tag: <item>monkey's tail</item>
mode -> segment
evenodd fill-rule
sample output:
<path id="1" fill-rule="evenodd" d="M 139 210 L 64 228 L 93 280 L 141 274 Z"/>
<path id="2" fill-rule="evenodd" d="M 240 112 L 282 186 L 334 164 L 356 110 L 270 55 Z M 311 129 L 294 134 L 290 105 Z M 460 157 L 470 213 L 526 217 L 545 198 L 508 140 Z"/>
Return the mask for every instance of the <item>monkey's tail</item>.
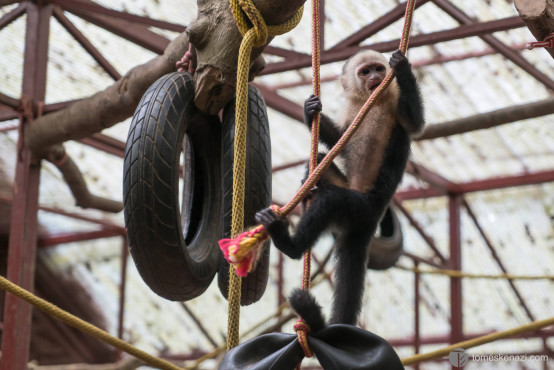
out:
<path id="1" fill-rule="evenodd" d="M 311 332 L 316 332 L 322 329 L 326 326 L 322 311 L 322 307 L 318 304 L 315 298 L 307 291 L 300 289 L 294 289 L 289 296 L 289 302 L 294 311 L 308 324 Z"/>

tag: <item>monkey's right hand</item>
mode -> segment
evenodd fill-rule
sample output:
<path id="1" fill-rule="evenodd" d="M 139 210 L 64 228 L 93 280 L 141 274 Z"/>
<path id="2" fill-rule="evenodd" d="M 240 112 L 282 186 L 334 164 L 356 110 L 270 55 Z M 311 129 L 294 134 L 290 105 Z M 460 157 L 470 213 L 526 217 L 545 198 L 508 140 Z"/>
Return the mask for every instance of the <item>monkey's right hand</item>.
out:
<path id="1" fill-rule="evenodd" d="M 255 218 L 256 222 L 261 223 L 264 227 L 270 234 L 278 229 L 284 228 L 288 228 L 288 219 L 279 217 L 271 208 L 266 208 L 256 213 Z"/>
<path id="2" fill-rule="evenodd" d="M 314 96 L 316 95 L 312 95 L 307 99 L 306 100 L 304 106 L 304 118 L 305 122 L 311 130 L 312 125 L 313 117 L 316 112 L 321 112 L 322 110 L 322 104 L 319 98 L 320 97 Z"/>

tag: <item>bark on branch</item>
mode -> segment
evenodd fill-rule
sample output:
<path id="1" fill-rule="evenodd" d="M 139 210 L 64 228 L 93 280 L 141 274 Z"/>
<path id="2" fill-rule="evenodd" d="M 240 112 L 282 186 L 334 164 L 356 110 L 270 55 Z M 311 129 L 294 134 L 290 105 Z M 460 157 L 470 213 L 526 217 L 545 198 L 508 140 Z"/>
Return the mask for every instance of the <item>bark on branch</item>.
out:
<path id="1" fill-rule="evenodd" d="M 94 195 L 89 190 L 81 172 L 75 162 L 67 154 L 62 145 L 57 145 L 52 147 L 47 159 L 58 168 L 69 187 L 76 201 L 76 205 L 82 208 L 91 208 L 113 213 L 117 213 L 123 210 L 123 206 L 122 202 Z"/>
<path id="2" fill-rule="evenodd" d="M 538 41 L 543 41 L 545 37 L 554 31 L 554 1 L 550 0 L 516 0 L 515 5 L 521 17 L 531 32 Z M 552 56 L 554 59 L 554 48 L 545 48 Z"/>
<path id="3" fill-rule="evenodd" d="M 554 114 L 554 98 L 550 98 L 540 101 L 501 109 L 456 120 L 427 126 L 425 130 L 417 140 L 424 140 L 431 139 L 469 132 L 476 130 L 485 129 L 516 121 L 544 116 L 550 114 Z"/>

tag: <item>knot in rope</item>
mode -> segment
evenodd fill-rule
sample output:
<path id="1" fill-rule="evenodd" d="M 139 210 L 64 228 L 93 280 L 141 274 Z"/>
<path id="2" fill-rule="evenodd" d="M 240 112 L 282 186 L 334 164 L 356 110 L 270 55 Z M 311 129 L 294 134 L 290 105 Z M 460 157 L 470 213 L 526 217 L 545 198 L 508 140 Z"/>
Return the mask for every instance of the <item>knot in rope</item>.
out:
<path id="1" fill-rule="evenodd" d="M 296 322 L 293 327 L 297 334 L 299 343 L 303 350 L 304 354 L 307 358 L 311 358 L 314 354 L 308 342 L 307 335 L 310 331 L 310 327 L 308 325 L 304 320 L 300 318 Z"/>
<path id="2" fill-rule="evenodd" d="M 554 48 L 554 32 L 546 36 L 543 41 L 531 42 L 527 44 L 527 48 L 530 50 L 534 48 L 540 47 L 549 48 Z"/>
<path id="3" fill-rule="evenodd" d="M 261 14 L 251 0 L 230 0 L 230 5 L 232 13 L 238 28 L 243 37 L 246 38 L 247 34 L 251 31 L 254 37 L 253 42 L 253 46 L 257 47 L 261 47 L 266 44 L 269 36 L 276 36 L 287 32 L 294 28 L 299 22 L 303 13 L 303 6 L 300 7 L 295 15 L 283 23 L 278 25 L 267 25 Z M 251 23 L 253 28 L 249 28 L 248 21 Z"/>
<path id="4" fill-rule="evenodd" d="M 249 30 L 247 22 L 247 18 L 251 22 L 255 35 L 254 46 L 259 47 L 263 46 L 267 42 L 268 34 L 267 26 L 261 14 L 252 2 L 251 0 L 230 0 L 231 9 L 239 30 L 244 37 Z"/>

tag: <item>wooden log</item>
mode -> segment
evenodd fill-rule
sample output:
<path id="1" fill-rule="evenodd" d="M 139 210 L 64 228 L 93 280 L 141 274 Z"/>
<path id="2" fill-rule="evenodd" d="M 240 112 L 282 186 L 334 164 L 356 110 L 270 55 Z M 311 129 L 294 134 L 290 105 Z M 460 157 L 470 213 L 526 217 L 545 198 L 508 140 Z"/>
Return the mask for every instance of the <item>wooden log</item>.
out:
<path id="1" fill-rule="evenodd" d="M 531 32 L 538 41 L 543 41 L 545 37 L 554 31 L 554 0 L 515 0 L 515 5 L 521 17 Z M 545 48 L 551 55 L 554 59 L 554 48 Z"/>
<path id="2" fill-rule="evenodd" d="M 501 109 L 468 117 L 446 122 L 428 125 L 422 134 L 417 140 L 425 140 L 465 133 L 471 131 L 485 129 L 512 122 L 554 114 L 554 98 L 547 98 L 547 99 L 535 102 Z"/>
<path id="3" fill-rule="evenodd" d="M 200 109 L 209 114 L 217 114 L 233 96 L 235 92 L 238 56 L 238 52 L 242 38 L 230 9 L 228 0 L 198 1 L 198 18 L 189 25 L 188 32 L 191 42 L 196 49 L 197 57 L 197 67 L 195 75 L 196 88 L 195 105 Z M 274 25 L 282 23 L 294 15 L 305 0 L 252 0 L 255 5 L 268 25 Z M 266 66 L 261 56 L 262 51 L 273 38 L 269 38 L 265 46 L 252 49 L 250 80 Z"/>
<path id="4" fill-rule="evenodd" d="M 196 103 L 199 108 L 211 114 L 216 114 L 234 96 L 239 45 L 242 38 L 233 19 L 228 0 L 213 0 L 211 1 L 199 1 L 198 10 L 198 18 L 180 35 L 169 44 L 162 55 L 158 56 L 146 63 L 135 67 L 114 84 L 90 97 L 78 101 L 66 108 L 45 115 L 37 119 L 25 133 L 25 143 L 37 158 L 46 158 L 52 145 L 60 144 L 68 140 L 78 140 L 90 136 L 116 124 L 131 116 L 144 92 L 157 78 L 176 70 L 175 64 L 188 51 L 189 37 L 197 50 Z M 268 24 L 280 24 L 292 16 L 306 0 L 253 0 Z M 260 57 L 263 47 L 252 50 L 251 76 L 256 75 L 265 65 Z"/>

